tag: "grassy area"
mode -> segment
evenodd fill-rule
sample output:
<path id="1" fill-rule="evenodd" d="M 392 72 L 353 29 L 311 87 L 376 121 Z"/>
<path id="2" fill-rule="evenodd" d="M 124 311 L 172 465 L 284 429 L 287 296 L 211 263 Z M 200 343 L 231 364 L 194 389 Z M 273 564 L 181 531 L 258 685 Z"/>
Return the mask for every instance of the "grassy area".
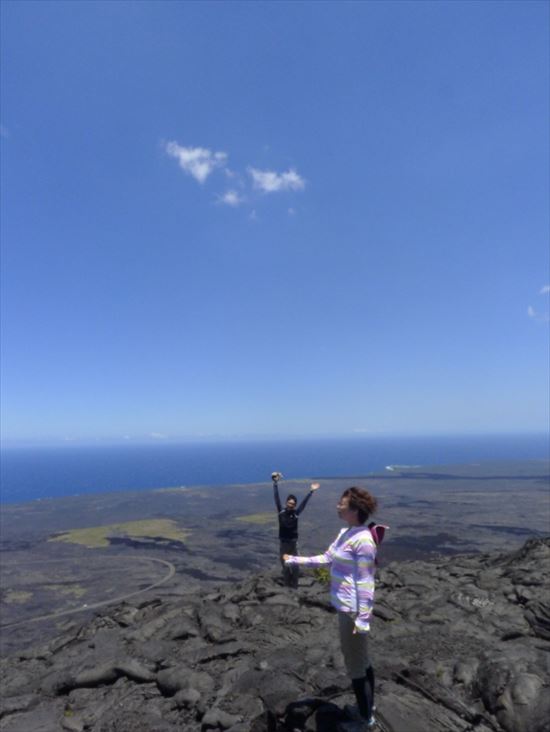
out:
<path id="1" fill-rule="evenodd" d="M 4 596 L 3 599 L 4 602 L 10 604 L 15 604 L 13 603 L 21 604 L 25 603 L 33 597 L 33 593 L 24 591 L 7 591 Z"/>
<path id="2" fill-rule="evenodd" d="M 86 589 L 80 585 L 76 584 L 72 585 L 54 584 L 47 585 L 47 589 L 64 596 L 71 596 L 76 598 L 80 598 L 86 593 Z"/>
<path id="3" fill-rule="evenodd" d="M 268 513 L 262 513 L 252 514 L 236 517 L 236 520 L 249 523 L 260 525 L 275 523 L 277 517 L 273 511 Z"/>
<path id="4" fill-rule="evenodd" d="M 182 486 L 178 487 L 170 487 L 153 489 L 155 493 L 174 494 L 184 494 L 188 497 L 198 497 L 204 499 L 212 499 L 212 494 L 208 490 L 200 487 L 191 487 Z"/>
<path id="5" fill-rule="evenodd" d="M 154 519 L 128 522 L 71 530 L 50 538 L 49 541 L 57 541 L 80 544 L 90 548 L 104 547 L 109 546 L 109 537 L 120 536 L 132 538 L 160 538 L 184 542 L 190 534 L 189 530 L 180 529 L 175 521 L 167 519 Z"/>

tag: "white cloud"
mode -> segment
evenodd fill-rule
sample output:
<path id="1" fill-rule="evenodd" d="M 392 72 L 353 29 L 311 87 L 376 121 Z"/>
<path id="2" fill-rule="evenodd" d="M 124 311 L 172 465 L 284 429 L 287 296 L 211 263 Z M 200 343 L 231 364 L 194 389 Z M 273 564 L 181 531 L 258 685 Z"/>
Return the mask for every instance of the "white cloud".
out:
<path id="1" fill-rule="evenodd" d="M 201 185 L 215 169 L 225 166 L 227 159 L 227 154 L 223 152 L 213 152 L 208 149 L 200 147 L 187 147 L 181 146 L 173 141 L 166 144 L 165 149 L 168 155 L 178 160 L 180 167 L 187 173 L 193 176 Z"/>
<path id="2" fill-rule="evenodd" d="M 527 311 L 528 316 L 536 321 L 546 323 L 550 322 L 550 313 L 540 313 L 533 308 L 532 306 L 528 306 Z"/>
<path id="3" fill-rule="evenodd" d="M 546 323 L 550 323 L 550 311 L 547 307 L 546 312 L 540 312 L 536 310 L 530 304 L 527 309 L 527 313 L 530 318 L 536 321 Z M 550 285 L 544 285 L 539 291 L 538 295 L 545 295 L 550 293 Z"/>
<path id="4" fill-rule="evenodd" d="M 245 198 L 239 195 L 237 191 L 231 189 L 227 191 L 222 195 L 218 197 L 220 202 L 233 207 L 237 207 L 245 202 Z"/>
<path id="5" fill-rule="evenodd" d="M 280 192 L 302 191 L 306 186 L 306 180 L 293 168 L 279 172 L 272 170 L 262 170 L 248 165 L 243 173 L 228 166 L 228 153 L 197 146 L 184 146 L 173 140 L 160 143 L 165 153 L 176 160 L 180 168 L 202 185 L 217 170 L 223 173 L 226 181 L 224 186 L 222 182 L 214 196 L 217 203 L 235 208 L 245 205 L 250 209 L 259 195 Z M 287 210 L 288 217 L 296 215 L 296 209 L 290 206 Z M 252 220 L 257 219 L 256 212 L 252 211 L 249 215 Z"/>
<path id="6" fill-rule="evenodd" d="M 252 179 L 254 188 L 261 190 L 266 193 L 276 192 L 290 190 L 303 190 L 305 186 L 305 180 L 293 169 L 280 173 L 267 170 L 263 171 L 249 166 L 248 171 Z"/>
<path id="7" fill-rule="evenodd" d="M 156 432 L 151 432 L 150 435 L 150 437 L 154 439 L 158 439 L 162 440 L 167 438 L 167 436 L 165 434 Z"/>

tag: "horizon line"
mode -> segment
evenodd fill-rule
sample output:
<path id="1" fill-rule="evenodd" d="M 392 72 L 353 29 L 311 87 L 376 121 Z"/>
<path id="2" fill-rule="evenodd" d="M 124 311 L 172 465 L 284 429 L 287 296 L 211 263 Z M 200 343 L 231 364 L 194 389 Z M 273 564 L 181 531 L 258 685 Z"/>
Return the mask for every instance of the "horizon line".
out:
<path id="1" fill-rule="evenodd" d="M 240 434 L 213 434 L 178 436 L 162 436 L 140 435 L 124 437 L 111 437 L 54 438 L 50 437 L 38 438 L 0 438 L 0 450 L 15 448 L 69 448 L 73 447 L 174 446 L 186 444 L 228 443 L 280 441 L 343 440 L 397 439 L 507 437 L 545 437 L 550 439 L 550 431 L 541 429 L 507 430 L 488 430 L 470 431 L 462 430 L 452 431 L 420 432 L 356 431 L 341 433 L 312 433 L 290 434 L 286 433 Z"/>

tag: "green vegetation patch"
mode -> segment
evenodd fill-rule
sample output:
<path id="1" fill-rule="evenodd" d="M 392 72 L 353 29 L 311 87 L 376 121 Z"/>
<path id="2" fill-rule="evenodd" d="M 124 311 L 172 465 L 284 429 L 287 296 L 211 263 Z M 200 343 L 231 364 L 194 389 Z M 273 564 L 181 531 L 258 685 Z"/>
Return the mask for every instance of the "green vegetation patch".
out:
<path id="1" fill-rule="evenodd" d="M 155 519 L 126 522 L 108 525 L 69 530 L 58 535 L 51 537 L 48 541 L 58 541 L 83 545 L 89 548 L 96 548 L 109 546 L 109 538 L 114 537 L 143 538 L 158 538 L 185 542 L 191 531 L 180 529 L 175 521 L 168 519 Z"/>
<path id="2" fill-rule="evenodd" d="M 249 523 L 260 525 L 270 524 L 275 522 L 277 516 L 272 512 L 267 513 L 262 513 L 252 514 L 236 517 L 236 520 Z"/>
<path id="3" fill-rule="evenodd" d="M 153 489 L 155 493 L 172 494 L 180 494 L 184 493 L 188 497 L 197 497 L 203 499 L 211 499 L 213 494 L 208 492 L 208 491 L 201 488 L 197 488 L 182 486 L 179 487 L 173 487 L 161 488 Z"/>
<path id="4" fill-rule="evenodd" d="M 25 591 L 7 591 L 3 597 L 3 602 L 10 604 L 22 604 L 28 601 L 33 597 L 33 593 Z"/>
<path id="5" fill-rule="evenodd" d="M 80 585 L 76 584 L 71 585 L 55 584 L 47 584 L 47 589 L 58 594 L 65 596 L 71 596 L 77 598 L 79 598 L 86 594 L 86 589 Z"/>
<path id="6" fill-rule="evenodd" d="M 314 569 L 313 573 L 316 579 L 319 583 L 329 585 L 331 580 L 330 569 L 327 567 L 322 566 Z"/>

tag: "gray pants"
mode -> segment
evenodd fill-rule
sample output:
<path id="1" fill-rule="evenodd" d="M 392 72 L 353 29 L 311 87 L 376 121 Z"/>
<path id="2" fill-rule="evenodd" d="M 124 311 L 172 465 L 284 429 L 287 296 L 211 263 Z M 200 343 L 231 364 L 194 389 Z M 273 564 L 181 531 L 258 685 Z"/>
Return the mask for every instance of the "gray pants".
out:
<path id="1" fill-rule="evenodd" d="M 298 552 L 296 540 L 292 541 L 284 541 L 280 540 L 280 558 L 282 569 L 283 580 L 285 585 L 295 588 L 298 588 L 299 569 L 298 565 L 286 565 L 282 556 L 286 554 L 295 556 Z"/>
<path id="2" fill-rule="evenodd" d="M 338 611 L 338 615 L 339 629 L 342 653 L 344 657 L 344 661 L 348 674 L 351 679 L 357 679 L 365 677 L 366 671 L 370 664 L 368 653 L 368 634 L 362 633 L 353 633 L 355 620 L 355 614 Z"/>

